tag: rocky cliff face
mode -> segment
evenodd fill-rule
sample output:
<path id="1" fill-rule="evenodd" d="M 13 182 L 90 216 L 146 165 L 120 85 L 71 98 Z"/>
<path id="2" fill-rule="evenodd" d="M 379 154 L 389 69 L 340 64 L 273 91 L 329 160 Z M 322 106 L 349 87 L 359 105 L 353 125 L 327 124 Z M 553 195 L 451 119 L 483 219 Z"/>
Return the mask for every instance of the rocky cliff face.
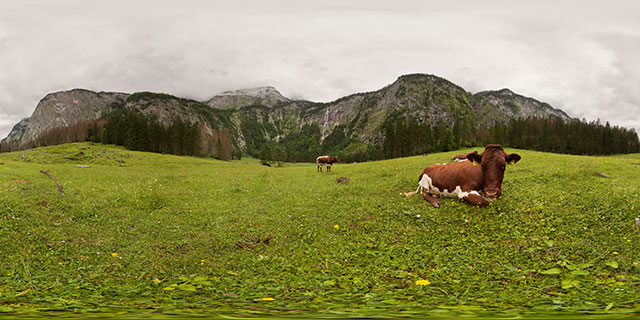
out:
<path id="1" fill-rule="evenodd" d="M 476 93 L 473 97 L 473 102 L 477 116 L 484 123 L 491 125 L 497 122 L 502 122 L 506 118 L 512 118 L 538 116 L 545 117 L 558 117 L 567 120 L 571 118 L 565 112 L 559 109 L 555 109 L 548 104 L 531 98 L 519 95 L 508 89 L 504 89 L 497 91 L 487 91 Z"/>
<path id="2" fill-rule="evenodd" d="M 81 121 L 99 119 L 116 107 L 134 108 L 145 114 L 154 114 L 158 121 L 166 125 L 177 118 L 190 123 L 200 122 L 206 133 L 213 136 L 216 130 L 227 129 L 238 147 L 244 148 L 248 140 L 265 138 L 277 141 L 305 125 L 316 125 L 321 129 L 321 142 L 338 126 L 352 139 L 368 144 L 379 146 L 384 139 L 383 123 L 389 119 L 410 119 L 433 125 L 440 123 L 450 126 L 458 119 L 472 122 L 479 126 L 488 126 L 505 122 L 512 118 L 535 116 L 569 118 L 568 114 L 545 103 L 516 94 L 509 90 L 487 91 L 474 94 L 447 80 L 436 76 L 424 74 L 412 74 L 399 77 L 395 82 L 377 91 L 350 95 L 329 103 L 320 103 L 288 99 L 272 87 L 265 87 L 224 92 L 205 102 L 200 102 L 162 94 L 143 92 L 133 94 L 97 92 L 79 89 L 49 94 L 42 99 L 31 117 L 18 123 L 4 141 L 19 145 L 33 140 L 39 134 L 49 129 L 65 126 Z"/>
<path id="3" fill-rule="evenodd" d="M 399 77 L 393 84 L 374 92 L 352 95 L 324 105 L 322 117 L 318 120 L 323 130 L 323 138 L 329 134 L 332 127 L 340 123 L 345 124 L 352 137 L 365 143 L 377 145 L 383 141 L 382 123 L 391 116 L 400 116 L 401 118 L 414 119 L 419 122 L 426 122 L 434 125 L 439 122 L 452 125 L 456 115 L 464 115 L 472 113 L 471 95 L 462 88 L 444 79 L 432 75 L 414 74 Z"/>
<path id="4" fill-rule="evenodd" d="M 149 92 L 139 92 L 129 96 L 124 103 L 124 107 L 135 109 L 146 115 L 154 115 L 158 121 L 164 125 L 170 125 L 173 120 L 177 118 L 185 122 L 191 123 L 196 122 L 202 122 L 206 120 L 194 111 L 193 104 L 201 104 L 196 101 L 181 98 L 165 94 L 161 94 Z"/>
<path id="5" fill-rule="evenodd" d="M 64 127 L 81 121 L 99 119 L 109 112 L 113 106 L 124 102 L 129 95 L 125 93 L 105 92 L 97 92 L 81 89 L 72 89 L 74 90 L 52 93 L 48 94 L 39 102 L 30 118 L 22 120 L 11 132 L 3 142 L 10 142 L 19 145 L 33 141 L 39 134 L 48 130 L 60 127 Z"/>
<path id="6" fill-rule="evenodd" d="M 24 118 L 14 126 L 8 136 L 1 140 L 0 143 L 2 143 L 10 141 L 22 141 L 23 138 L 28 126 L 30 118 Z"/>

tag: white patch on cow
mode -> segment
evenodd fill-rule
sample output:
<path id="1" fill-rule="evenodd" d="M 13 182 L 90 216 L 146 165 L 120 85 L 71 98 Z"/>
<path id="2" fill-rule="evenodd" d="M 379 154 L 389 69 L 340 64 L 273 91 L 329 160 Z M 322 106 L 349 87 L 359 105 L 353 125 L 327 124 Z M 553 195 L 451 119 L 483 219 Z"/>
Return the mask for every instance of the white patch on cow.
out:
<path id="1" fill-rule="evenodd" d="M 453 191 L 449 191 L 446 189 L 442 191 L 438 190 L 440 189 L 434 187 L 435 191 L 439 192 L 438 196 L 445 197 L 454 198 L 456 197 L 461 199 L 465 197 L 469 194 L 468 192 L 464 192 L 462 191 L 460 186 L 456 186 L 456 187 Z"/>
<path id="2" fill-rule="evenodd" d="M 457 192 L 457 197 L 461 199 L 469 195 L 469 192 L 463 192 L 460 187 L 461 186 L 457 186 L 455 191 Z"/>
<path id="3" fill-rule="evenodd" d="M 471 191 L 462 191 L 461 187 L 457 186 L 453 191 L 448 191 L 447 189 L 441 190 L 434 186 L 430 177 L 426 174 L 424 174 L 419 182 L 418 188 L 414 194 L 419 194 L 425 191 L 432 194 L 442 197 L 456 198 L 462 199 L 466 197 L 471 194 L 481 196 L 476 190 Z"/>
<path id="4" fill-rule="evenodd" d="M 432 186 L 432 181 L 430 177 L 426 174 L 424 174 L 419 182 L 418 188 L 417 189 L 415 193 L 420 194 L 424 191 L 429 192 Z"/>
<path id="5" fill-rule="evenodd" d="M 468 161 L 468 159 L 456 159 L 452 162 L 459 162 Z"/>

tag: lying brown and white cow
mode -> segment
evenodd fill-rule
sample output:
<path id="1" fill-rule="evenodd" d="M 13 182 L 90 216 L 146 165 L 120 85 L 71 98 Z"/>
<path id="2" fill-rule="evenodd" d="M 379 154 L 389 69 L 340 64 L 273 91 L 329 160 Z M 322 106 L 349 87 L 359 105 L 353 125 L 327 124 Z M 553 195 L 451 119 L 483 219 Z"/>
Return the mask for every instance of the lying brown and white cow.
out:
<path id="1" fill-rule="evenodd" d="M 330 172 L 333 163 L 339 162 L 338 158 L 334 156 L 321 156 L 317 157 L 316 162 L 318 166 L 318 171 L 322 172 L 322 166 L 325 165 L 327 166 L 327 172 Z"/>
<path id="2" fill-rule="evenodd" d="M 450 162 L 456 162 L 463 161 L 467 160 L 467 154 L 457 154 L 459 155 L 455 155 L 450 158 Z"/>
<path id="3" fill-rule="evenodd" d="M 506 154 L 501 146 L 496 144 L 489 144 L 481 155 L 476 152 L 467 154 L 465 161 L 443 164 L 435 164 L 425 168 L 419 178 L 419 184 L 416 191 L 404 194 L 408 196 L 419 194 L 434 207 L 440 207 L 440 202 L 436 197 L 456 197 L 466 203 L 479 206 L 487 206 L 487 198 L 498 198 L 501 194 L 501 187 L 507 162 L 513 164 L 520 160 L 521 156 L 515 153 Z"/>

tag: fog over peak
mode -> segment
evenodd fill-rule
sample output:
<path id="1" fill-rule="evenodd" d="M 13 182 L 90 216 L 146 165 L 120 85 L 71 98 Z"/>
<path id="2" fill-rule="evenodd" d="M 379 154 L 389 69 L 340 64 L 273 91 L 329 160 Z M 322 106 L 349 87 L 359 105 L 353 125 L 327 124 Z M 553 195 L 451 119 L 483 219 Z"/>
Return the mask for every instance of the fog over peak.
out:
<path id="1" fill-rule="evenodd" d="M 327 102 L 357 92 L 377 90 L 393 82 L 400 74 L 429 73 L 445 78 L 473 92 L 505 88 L 548 103 L 572 116 L 640 129 L 640 61 L 636 56 L 640 49 L 640 1 L 540 1 L 524 3 L 502 0 L 475 2 L 457 0 L 444 2 L 428 1 L 346 1 L 329 0 L 318 3 L 289 0 L 263 1 L 256 0 L 222 1 L 124 1 L 92 2 L 80 0 L 39 1 L 31 0 L 5 0 L 0 3 L 0 136 L 4 138 L 15 124 L 32 113 L 39 100 L 49 92 L 78 88 L 124 92 L 147 91 L 162 92 L 203 101 L 225 91 L 272 86 L 288 98 Z"/>

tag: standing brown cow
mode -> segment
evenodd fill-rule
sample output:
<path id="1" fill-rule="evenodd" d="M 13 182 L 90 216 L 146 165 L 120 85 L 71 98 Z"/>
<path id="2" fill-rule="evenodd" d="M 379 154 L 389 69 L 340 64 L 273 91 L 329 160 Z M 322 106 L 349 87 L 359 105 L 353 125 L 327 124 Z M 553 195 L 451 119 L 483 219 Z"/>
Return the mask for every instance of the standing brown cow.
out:
<path id="1" fill-rule="evenodd" d="M 318 171 L 322 172 L 322 166 L 325 165 L 327 166 L 327 172 L 330 172 L 333 163 L 339 162 L 338 158 L 333 156 L 318 156 L 316 160 Z"/>
<path id="2" fill-rule="evenodd" d="M 445 164 L 435 164 L 424 169 L 419 178 L 419 184 L 416 192 L 405 193 L 405 196 L 412 196 L 419 193 L 423 198 L 435 207 L 440 207 L 440 202 L 436 197 L 456 197 L 466 203 L 479 206 L 487 206 L 487 198 L 498 198 L 501 194 L 501 187 L 507 162 L 513 164 L 520 160 L 521 156 L 517 154 L 506 154 L 501 146 L 496 144 L 487 145 L 482 155 L 475 151 L 466 155 L 467 161 L 463 161 Z"/>

